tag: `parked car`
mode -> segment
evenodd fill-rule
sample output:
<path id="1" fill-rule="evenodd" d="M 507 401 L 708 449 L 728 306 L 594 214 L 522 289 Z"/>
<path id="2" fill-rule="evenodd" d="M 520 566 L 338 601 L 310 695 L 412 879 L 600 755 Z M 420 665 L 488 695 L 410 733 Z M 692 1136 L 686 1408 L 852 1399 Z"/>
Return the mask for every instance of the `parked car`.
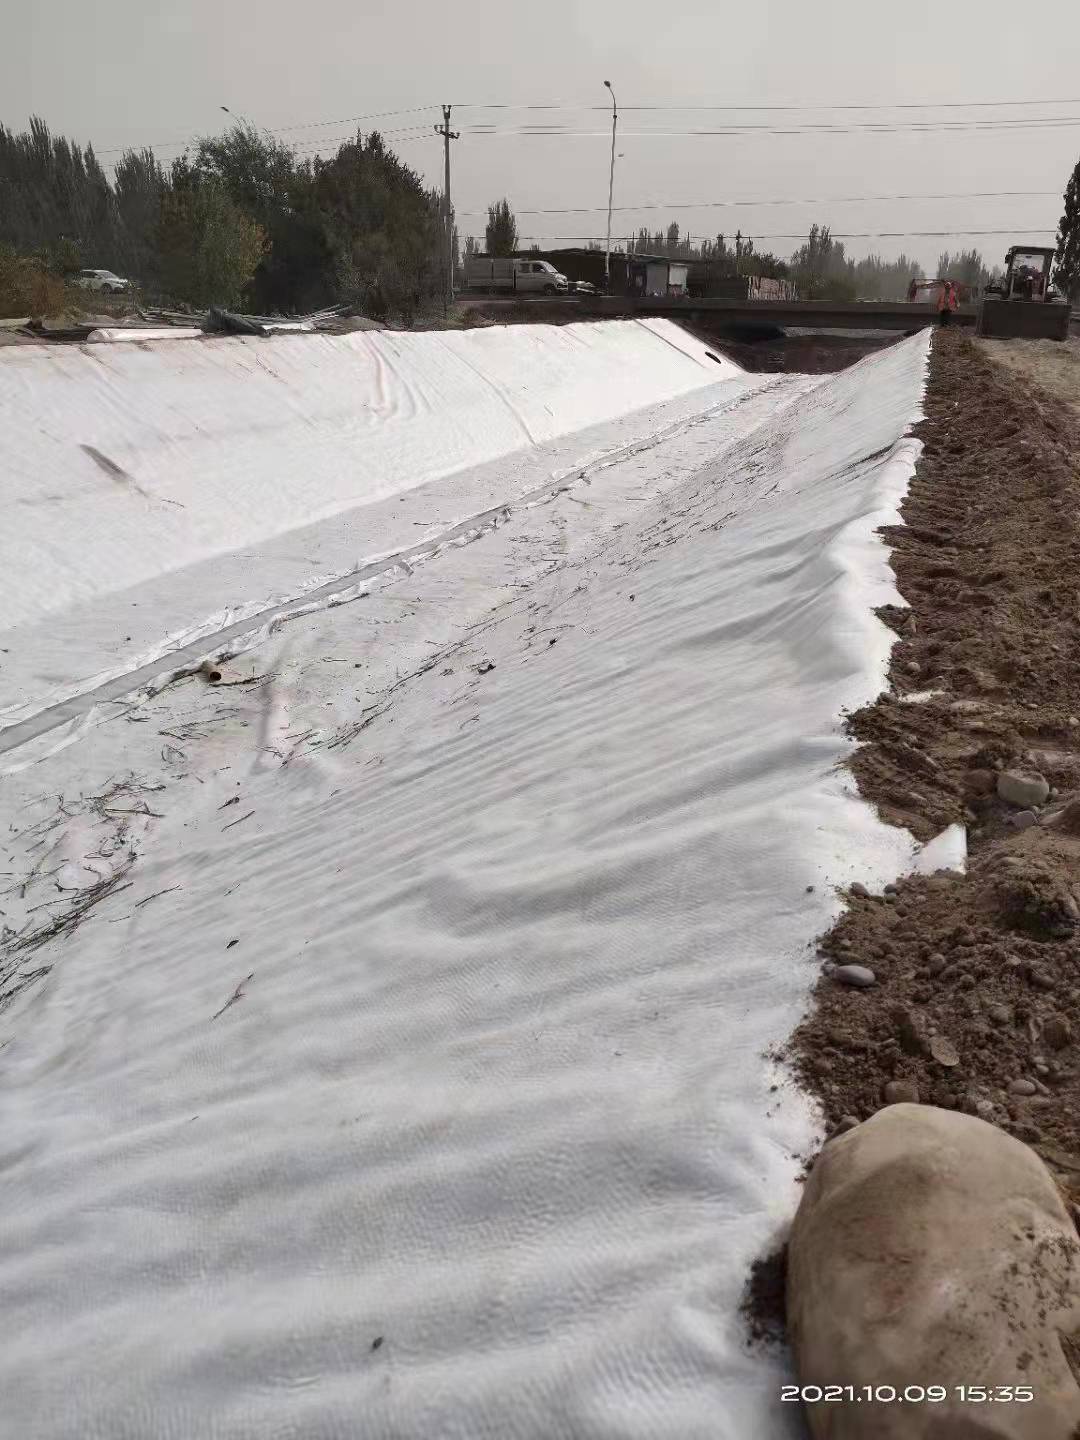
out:
<path id="1" fill-rule="evenodd" d="M 567 290 L 567 279 L 548 262 L 516 258 L 503 258 L 481 255 L 468 257 L 464 267 L 465 286 L 469 290 L 479 290 L 495 292 L 556 294 Z"/>
<path id="2" fill-rule="evenodd" d="M 127 279 L 118 276 L 109 269 L 82 269 L 75 278 L 75 284 L 88 290 L 111 294 L 121 294 L 131 289 L 131 282 Z"/>

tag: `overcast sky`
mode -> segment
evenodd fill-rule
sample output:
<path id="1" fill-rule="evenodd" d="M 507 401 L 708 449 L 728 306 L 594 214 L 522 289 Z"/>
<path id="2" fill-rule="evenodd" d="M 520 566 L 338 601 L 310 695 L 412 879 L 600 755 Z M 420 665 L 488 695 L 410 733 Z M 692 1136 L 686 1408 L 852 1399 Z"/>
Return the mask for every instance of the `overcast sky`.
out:
<path id="1" fill-rule="evenodd" d="M 788 255 L 813 219 L 831 223 L 835 232 L 968 231 L 951 238 L 850 239 L 850 254 L 908 252 L 932 264 L 939 250 L 977 244 L 991 261 L 999 259 L 1011 238 L 1049 244 L 1061 209 L 1060 195 L 1080 148 L 1080 3 L 1048 0 L 1029 9 L 999 0 L 905 0 L 887 8 L 878 0 L 757 0 L 755 4 L 466 0 L 451 6 L 430 0 L 396 0 L 376 8 L 369 0 L 3 0 L 4 45 L 0 50 L 0 122 L 20 130 L 39 113 L 55 131 L 92 143 L 106 166 L 117 158 L 117 147 L 152 145 L 162 159 L 227 123 L 222 104 L 310 152 L 356 130 L 353 117 L 402 112 L 359 123 L 380 127 L 405 161 L 442 188 L 442 146 L 432 131 L 439 103 L 454 102 L 453 191 L 462 233 L 482 233 L 485 205 L 505 194 L 518 214 L 521 234 L 544 242 L 604 235 L 611 121 L 604 79 L 611 79 L 621 108 L 615 181 L 615 206 L 660 205 L 659 210 L 617 209 L 612 229 L 616 237 L 677 218 L 684 233 L 760 236 L 758 247 Z M 688 131 L 760 125 L 769 128 L 947 123 L 1023 125 L 1023 128 L 690 135 Z M 980 109 L 632 109 L 633 107 L 897 106 L 917 102 L 998 102 Z M 509 134 L 529 125 L 560 125 L 562 135 Z M 592 213 L 528 215 L 527 210 L 596 206 Z M 935 199 L 867 202 L 842 198 L 901 194 Z M 978 191 L 1046 193 L 965 198 Z M 564 105 L 556 111 L 480 107 Z M 815 199 L 815 204 L 766 205 L 764 201 Z M 699 202 L 759 202 L 733 209 Z"/>

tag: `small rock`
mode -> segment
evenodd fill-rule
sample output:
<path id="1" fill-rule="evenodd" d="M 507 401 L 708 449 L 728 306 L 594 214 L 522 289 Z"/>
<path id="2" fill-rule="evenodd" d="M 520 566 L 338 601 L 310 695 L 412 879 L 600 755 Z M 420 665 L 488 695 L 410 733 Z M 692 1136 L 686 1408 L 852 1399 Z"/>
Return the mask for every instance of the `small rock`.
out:
<path id="1" fill-rule="evenodd" d="M 855 882 L 849 887 L 851 895 L 861 898 L 870 898 L 871 893 L 867 887 L 861 882 Z"/>
<path id="2" fill-rule="evenodd" d="M 831 960 L 825 960 L 822 966 L 822 972 L 825 976 L 829 976 L 833 974 L 837 967 L 835 962 Z"/>
<path id="3" fill-rule="evenodd" d="M 873 971 L 867 967 L 855 964 L 846 964 L 837 967 L 833 970 L 831 978 L 839 983 L 857 988 L 868 988 L 876 984 L 876 977 Z"/>
<path id="4" fill-rule="evenodd" d="M 934 953 L 929 958 L 927 962 L 927 967 L 928 973 L 932 976 L 939 976 L 947 967 L 948 962 L 945 956 L 939 953 Z"/>
<path id="5" fill-rule="evenodd" d="M 1037 989 L 1052 990 L 1055 984 L 1053 977 L 1047 972 L 1032 966 L 1028 968 L 1028 978 L 1031 985 Z"/>
<path id="6" fill-rule="evenodd" d="M 883 892 L 886 895 L 898 895 L 898 887 L 894 884 L 885 884 Z"/>
<path id="7" fill-rule="evenodd" d="M 929 1048 L 931 1055 L 936 1062 L 946 1067 L 953 1067 L 959 1065 L 960 1061 L 959 1054 L 954 1044 L 945 1036 L 937 1035 L 932 1038 Z"/>
<path id="8" fill-rule="evenodd" d="M 1011 1007 L 1003 1004 L 996 1004 L 989 1007 L 987 1012 L 989 1020 L 998 1025 L 1008 1025 L 1012 1024 L 1014 1017 Z"/>
<path id="9" fill-rule="evenodd" d="M 883 1092 L 885 1104 L 919 1103 L 919 1092 L 917 1086 L 911 1081 L 895 1080 L 886 1083 Z"/>
<path id="10" fill-rule="evenodd" d="M 857 1117 L 849 1115 L 844 1115 L 837 1123 L 827 1138 L 831 1140 L 857 1127 L 860 1122 Z"/>
<path id="11" fill-rule="evenodd" d="M 1004 770 L 997 776 L 996 787 L 997 793 L 1000 798 L 1020 809 L 1043 805 L 1049 796 L 1049 782 L 1036 771 Z"/>
<path id="12" fill-rule="evenodd" d="M 1062 909 L 1068 918 L 1075 923 L 1080 921 L 1080 906 L 1072 895 L 1065 894 L 1061 899 L 1060 903 Z"/>
<path id="13" fill-rule="evenodd" d="M 1010 817 L 1009 824 L 1018 830 L 1024 830 L 1038 824 L 1038 815 L 1031 809 L 1017 812 Z"/>
<path id="14" fill-rule="evenodd" d="M 1048 1020 L 1043 1027 L 1042 1037 L 1046 1045 L 1055 1050 L 1062 1049 L 1071 1042 L 1071 1025 L 1066 1017 L 1059 1015 L 1054 1015 Z"/>
<path id="15" fill-rule="evenodd" d="M 1008 1088 L 1010 1094 L 1018 1096 L 1031 1096 L 1037 1094 L 1037 1089 L 1036 1084 L 1032 1081 L 1024 1079 L 1016 1079 L 1011 1082 Z"/>
<path id="16" fill-rule="evenodd" d="M 975 1114 L 984 1120 L 991 1121 L 995 1113 L 995 1107 L 992 1101 L 985 1099 L 980 1099 L 975 1102 Z"/>

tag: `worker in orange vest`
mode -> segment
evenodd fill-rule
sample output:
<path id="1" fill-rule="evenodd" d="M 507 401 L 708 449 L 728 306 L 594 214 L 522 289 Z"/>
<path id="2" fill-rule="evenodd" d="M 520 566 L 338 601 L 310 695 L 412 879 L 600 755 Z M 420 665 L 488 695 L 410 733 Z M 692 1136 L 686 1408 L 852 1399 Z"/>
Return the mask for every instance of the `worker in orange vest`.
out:
<path id="1" fill-rule="evenodd" d="M 955 286 L 951 280 L 944 280 L 939 298 L 939 323 L 943 326 L 949 325 L 953 313 L 957 308 L 958 302 Z"/>

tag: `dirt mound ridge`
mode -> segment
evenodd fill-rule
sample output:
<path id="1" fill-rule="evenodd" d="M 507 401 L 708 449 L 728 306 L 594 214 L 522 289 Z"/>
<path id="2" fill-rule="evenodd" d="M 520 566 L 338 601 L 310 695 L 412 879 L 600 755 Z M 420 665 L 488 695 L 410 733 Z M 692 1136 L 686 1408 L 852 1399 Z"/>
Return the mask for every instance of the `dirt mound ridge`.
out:
<path id="1" fill-rule="evenodd" d="M 925 446 L 903 510 L 904 526 L 885 529 L 899 590 L 911 608 L 886 607 L 880 615 L 900 636 L 892 656 L 889 691 L 849 718 L 850 733 L 861 743 L 852 764 L 861 792 L 886 819 L 926 839 L 952 822 L 967 826 L 970 855 L 969 874 L 909 878 L 875 898 L 856 885 L 846 914 L 820 944 L 823 969 L 812 1011 L 797 1029 L 788 1054 L 800 1079 L 822 1102 L 830 1127 L 865 1118 L 890 1101 L 912 1099 L 978 1114 L 1037 1147 L 1070 1189 L 1080 1190 L 1080 482 L 1076 431 L 1064 405 L 1001 369 L 966 337 L 945 334 L 933 346 L 925 419 L 916 429 Z M 1001 797 L 1001 790 L 1034 797 L 1025 805 Z M 1035 778 L 1011 789 L 1003 773 Z M 872 972 L 873 982 L 843 969 L 852 964 Z"/>

